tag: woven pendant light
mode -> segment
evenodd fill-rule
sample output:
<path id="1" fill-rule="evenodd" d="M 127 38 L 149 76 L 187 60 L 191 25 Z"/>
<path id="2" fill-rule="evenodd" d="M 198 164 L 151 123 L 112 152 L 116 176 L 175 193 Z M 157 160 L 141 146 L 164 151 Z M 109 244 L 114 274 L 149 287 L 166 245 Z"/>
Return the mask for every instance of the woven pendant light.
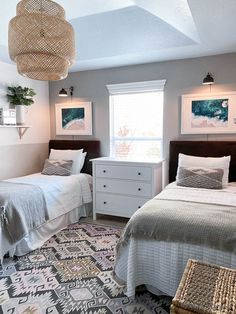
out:
<path id="1" fill-rule="evenodd" d="M 37 80 L 60 80 L 65 78 L 68 74 L 68 67 L 75 62 L 75 49 L 74 32 L 72 27 L 65 19 L 65 11 L 60 5 L 50 0 L 21 0 L 17 5 L 17 15 L 9 22 L 9 53 L 12 60 L 17 63 L 18 72 L 24 76 Z"/>

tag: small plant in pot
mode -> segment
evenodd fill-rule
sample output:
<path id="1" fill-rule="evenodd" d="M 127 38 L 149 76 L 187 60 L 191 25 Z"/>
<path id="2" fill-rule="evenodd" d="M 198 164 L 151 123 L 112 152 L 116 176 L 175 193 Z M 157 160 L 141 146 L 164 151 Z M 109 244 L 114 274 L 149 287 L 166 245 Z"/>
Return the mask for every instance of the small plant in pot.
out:
<path id="1" fill-rule="evenodd" d="M 23 125 L 25 124 L 25 107 L 28 106 L 32 105 L 34 102 L 33 98 L 36 94 L 34 90 L 32 88 L 17 86 L 8 86 L 7 89 L 7 98 L 10 104 L 14 106 L 15 106 L 16 112 L 16 124 Z"/>

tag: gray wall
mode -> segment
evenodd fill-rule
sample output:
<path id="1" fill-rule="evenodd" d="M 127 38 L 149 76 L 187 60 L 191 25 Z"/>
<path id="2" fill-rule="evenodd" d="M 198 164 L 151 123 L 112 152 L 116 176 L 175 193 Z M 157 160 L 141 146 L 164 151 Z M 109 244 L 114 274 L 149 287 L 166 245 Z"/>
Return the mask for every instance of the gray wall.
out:
<path id="1" fill-rule="evenodd" d="M 68 138 L 70 137 L 55 137 L 55 128 L 54 103 L 69 102 L 70 99 L 57 97 L 59 90 L 63 87 L 75 86 L 75 93 L 74 102 L 84 100 L 93 102 L 93 136 L 73 137 L 82 139 L 96 138 L 102 141 L 102 155 L 109 155 L 109 96 L 106 87 L 107 84 L 123 83 L 139 81 L 165 79 L 167 80 L 164 96 L 164 156 L 168 157 L 168 148 L 169 140 L 176 139 L 206 140 L 207 139 L 223 139 L 236 140 L 236 135 L 200 135 L 190 135 L 184 136 L 180 134 L 180 104 L 181 100 L 180 96 L 183 94 L 197 93 L 201 94 L 205 93 L 209 93 L 209 86 L 202 86 L 202 80 L 208 71 L 214 74 L 216 84 L 212 88 L 212 93 L 217 92 L 236 90 L 236 54 L 225 54 L 216 56 L 197 58 L 156 63 L 100 70 L 71 73 L 66 80 L 50 83 L 51 130 L 52 138 Z"/>

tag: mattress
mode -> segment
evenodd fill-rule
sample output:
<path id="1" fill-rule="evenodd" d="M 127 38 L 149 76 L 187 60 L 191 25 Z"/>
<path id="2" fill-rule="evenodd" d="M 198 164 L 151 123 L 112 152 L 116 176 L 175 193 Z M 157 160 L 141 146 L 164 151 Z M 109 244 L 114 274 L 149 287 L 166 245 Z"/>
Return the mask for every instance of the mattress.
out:
<path id="1" fill-rule="evenodd" d="M 130 297 L 135 295 L 135 287 L 139 285 L 146 284 L 154 292 L 174 296 L 178 286 L 188 259 L 194 259 L 231 268 L 236 268 L 236 255 L 231 253 L 197 245 L 191 245 L 191 244 L 139 239 L 132 238 L 127 246 L 123 248 L 121 254 L 117 257 L 115 269 L 115 275 L 126 285 L 126 294 Z M 236 196 L 236 183 L 232 183 L 226 188 L 220 191 L 212 191 L 200 189 L 189 189 L 177 187 L 175 183 L 171 183 L 166 189 L 172 189 L 173 199 L 182 193 L 189 202 L 196 197 L 198 201 L 215 203 L 213 202 L 229 203 L 233 204 Z"/>
<path id="2" fill-rule="evenodd" d="M 69 223 L 73 223 L 78 221 L 80 217 L 87 217 L 91 210 L 92 195 L 91 190 L 92 177 L 87 174 L 79 174 L 68 176 L 48 176 L 37 173 L 31 175 L 7 180 L 6 181 L 20 183 L 31 184 L 39 186 L 43 192 L 47 206 L 49 215 L 49 221 L 48 221 L 37 229 L 32 231 L 19 242 L 13 245 L 9 242 L 8 237 L 2 230 L 0 226 L 0 260 L 2 260 L 4 255 L 8 252 L 12 255 L 23 255 L 34 249 L 38 248 L 55 233 L 66 227 Z"/>

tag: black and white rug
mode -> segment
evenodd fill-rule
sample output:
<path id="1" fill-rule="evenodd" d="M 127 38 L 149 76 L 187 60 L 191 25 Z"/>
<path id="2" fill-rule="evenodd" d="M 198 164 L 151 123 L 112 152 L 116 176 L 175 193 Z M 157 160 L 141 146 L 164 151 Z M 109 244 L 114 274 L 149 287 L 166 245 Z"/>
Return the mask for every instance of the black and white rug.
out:
<path id="1" fill-rule="evenodd" d="M 84 223 L 72 225 L 47 241 L 41 249 L 14 260 L 6 259 L 0 271 L 0 313 L 9 314 L 80 314 L 109 314 L 113 313 L 122 314 L 144 314 L 153 313 L 164 314 L 169 313 L 171 298 L 167 297 L 158 297 L 146 291 L 144 287 L 138 289 L 135 299 L 131 300 L 124 295 L 123 290 L 114 280 L 112 276 L 112 271 L 114 263 L 114 250 L 121 232 L 121 228 Z"/>

